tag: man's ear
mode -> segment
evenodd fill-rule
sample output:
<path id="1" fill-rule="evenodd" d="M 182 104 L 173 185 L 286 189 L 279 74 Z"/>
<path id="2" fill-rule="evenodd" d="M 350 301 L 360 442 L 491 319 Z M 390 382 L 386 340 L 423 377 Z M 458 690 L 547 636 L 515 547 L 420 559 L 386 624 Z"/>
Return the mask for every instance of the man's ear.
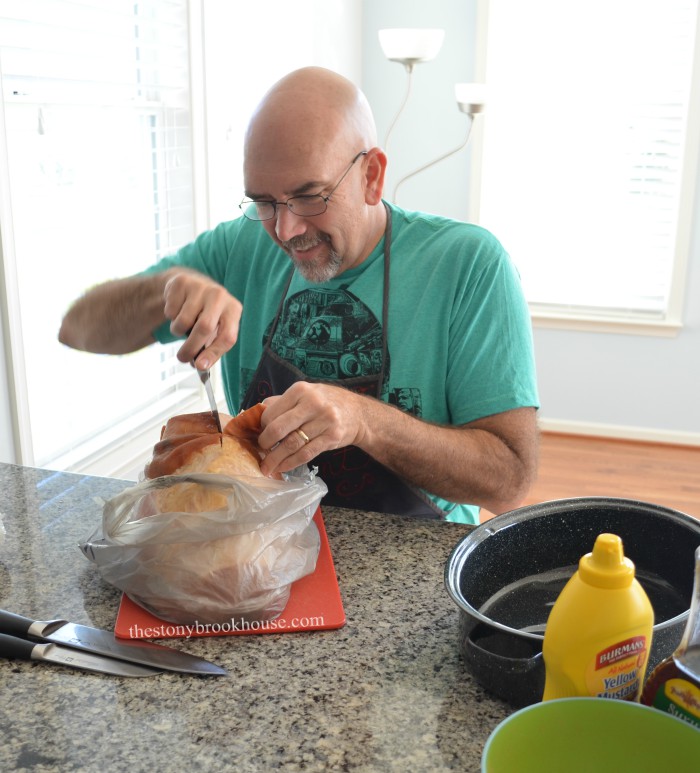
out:
<path id="1" fill-rule="evenodd" d="M 365 200 L 368 205 L 375 205 L 380 203 L 384 187 L 385 174 L 387 163 L 387 158 L 384 152 L 379 148 L 375 147 L 368 151 L 366 162 L 365 179 Z"/>

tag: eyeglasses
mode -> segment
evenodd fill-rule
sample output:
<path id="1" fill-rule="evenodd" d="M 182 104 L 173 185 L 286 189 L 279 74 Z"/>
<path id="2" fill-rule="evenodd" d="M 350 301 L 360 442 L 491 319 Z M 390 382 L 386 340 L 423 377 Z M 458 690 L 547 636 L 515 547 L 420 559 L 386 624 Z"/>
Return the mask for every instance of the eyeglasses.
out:
<path id="1" fill-rule="evenodd" d="M 239 206 L 246 218 L 253 221 L 265 221 L 274 218 L 277 213 L 277 206 L 286 205 L 291 212 L 300 217 L 310 217 L 323 214 L 327 209 L 327 203 L 360 157 L 369 153 L 363 150 L 355 156 L 337 183 L 327 195 L 318 194 L 293 196 L 284 201 L 243 199 Z"/>

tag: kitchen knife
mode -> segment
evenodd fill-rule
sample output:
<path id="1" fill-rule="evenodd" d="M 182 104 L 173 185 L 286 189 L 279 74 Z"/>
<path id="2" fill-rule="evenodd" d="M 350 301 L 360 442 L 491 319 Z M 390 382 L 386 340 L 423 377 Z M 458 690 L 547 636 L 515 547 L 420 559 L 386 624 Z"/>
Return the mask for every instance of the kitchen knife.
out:
<path id="1" fill-rule="evenodd" d="M 197 372 L 204 387 L 208 398 L 212 414 L 216 423 L 218 431 L 220 435 L 220 443 L 223 447 L 222 427 L 219 414 L 210 379 L 210 370 L 198 370 Z"/>
<path id="2" fill-rule="evenodd" d="M 209 401 L 211 412 L 216 424 L 220 438 L 220 444 L 223 448 L 223 432 L 219 414 L 211 383 L 209 369 L 201 370 L 196 367 L 201 382 L 205 389 Z M 201 348 L 192 362 L 193 366 L 199 355 L 206 349 L 206 345 Z M 187 333 L 188 337 L 192 331 L 192 327 Z"/>
<path id="3" fill-rule="evenodd" d="M 159 669 L 202 675 L 220 676 L 227 674 L 225 670 L 205 660 L 174 649 L 144 641 L 117 639 L 112 632 L 74 624 L 63 620 L 37 621 L 0 609 L 0 632 L 27 639 L 53 643 L 114 659 L 146 665 Z"/>
<path id="4" fill-rule="evenodd" d="M 37 643 L 6 634 L 0 634 L 0 656 L 12 659 L 34 660 L 72 667 L 92 672 L 128 677 L 141 677 L 152 676 L 163 673 L 158 669 L 88 653 L 51 643 Z"/>

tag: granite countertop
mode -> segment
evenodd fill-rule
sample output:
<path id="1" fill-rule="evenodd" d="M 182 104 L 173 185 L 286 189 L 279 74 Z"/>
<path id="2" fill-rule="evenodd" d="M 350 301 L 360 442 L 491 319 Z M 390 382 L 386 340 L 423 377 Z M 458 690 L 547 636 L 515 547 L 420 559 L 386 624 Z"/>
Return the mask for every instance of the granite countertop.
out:
<path id="1" fill-rule="evenodd" d="M 197 677 L 168 673 L 139 680 L 99 675 L 51 665 L 0 659 L 0 771 L 131 771 L 199 768 L 206 771 L 338 770 L 375 771 L 479 771 L 482 749 L 490 733 L 513 709 L 484 691 L 465 668 L 458 651 L 458 610 L 445 591 L 442 572 L 452 547 L 473 527 L 324 507 L 324 518 L 346 615 L 346 626 L 336 630 L 167 640 L 160 642 L 215 662 L 228 670 L 227 677 Z M 113 630 L 121 593 L 101 580 L 95 568 L 79 551 L 77 544 L 99 525 L 101 503 L 131 484 L 123 481 L 0 464 L 0 515 L 7 533 L 0 547 L 0 607 L 38 619 L 60 619 Z"/>

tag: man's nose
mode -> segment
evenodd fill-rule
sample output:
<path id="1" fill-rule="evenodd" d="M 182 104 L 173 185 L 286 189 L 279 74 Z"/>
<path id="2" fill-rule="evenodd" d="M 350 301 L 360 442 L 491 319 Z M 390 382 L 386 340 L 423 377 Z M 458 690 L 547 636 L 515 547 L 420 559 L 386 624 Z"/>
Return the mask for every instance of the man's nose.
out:
<path id="1" fill-rule="evenodd" d="M 296 236 L 302 235 L 306 230 L 306 224 L 304 218 L 294 214 L 286 205 L 279 204 L 277 207 L 275 230 L 277 236 L 279 240 L 285 242 Z"/>

